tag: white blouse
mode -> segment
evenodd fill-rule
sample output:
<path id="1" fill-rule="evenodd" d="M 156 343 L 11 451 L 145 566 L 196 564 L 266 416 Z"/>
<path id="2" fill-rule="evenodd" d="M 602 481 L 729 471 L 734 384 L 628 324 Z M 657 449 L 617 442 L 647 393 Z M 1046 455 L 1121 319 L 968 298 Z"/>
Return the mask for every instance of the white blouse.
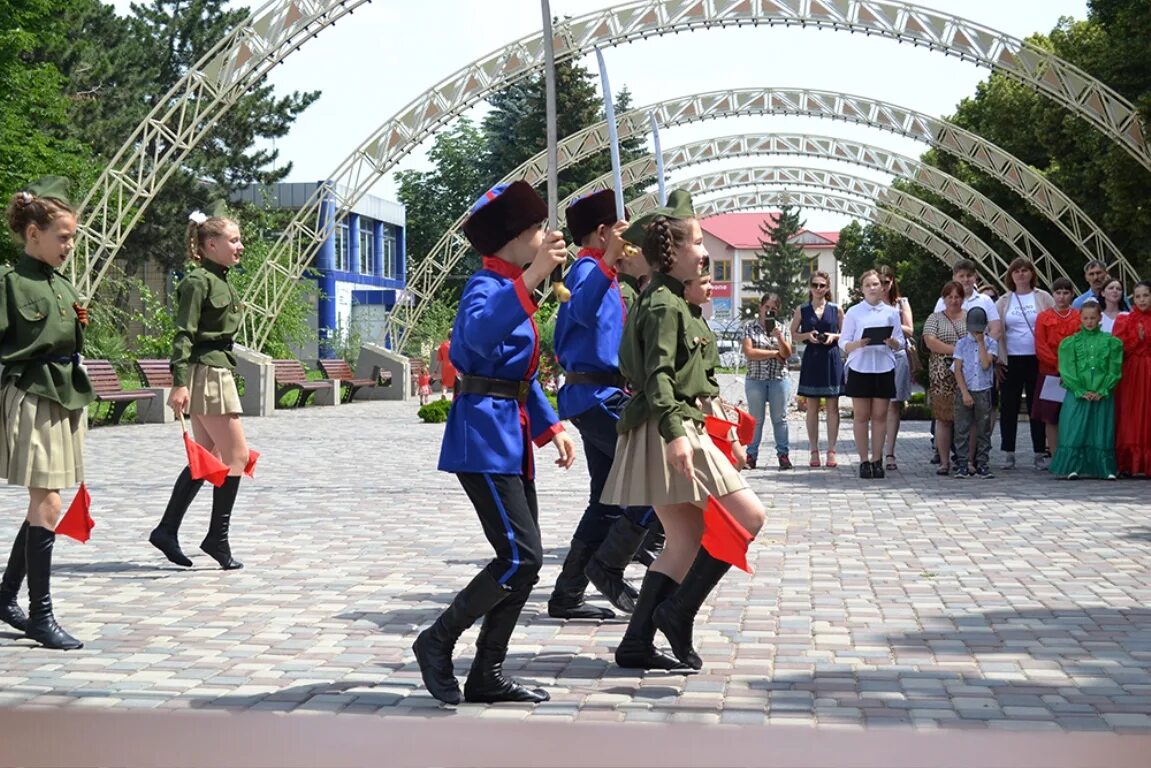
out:
<path id="1" fill-rule="evenodd" d="M 839 343 L 840 349 L 846 349 L 847 345 L 862 338 L 864 329 L 872 327 L 893 326 L 892 337 L 905 346 L 905 339 L 901 325 L 901 316 L 899 310 L 883 302 L 873 305 L 864 301 L 853 305 L 845 314 L 843 328 Z M 848 353 L 847 365 L 850 370 L 862 373 L 883 373 L 895 369 L 895 354 L 891 347 L 885 344 L 863 346 Z"/>

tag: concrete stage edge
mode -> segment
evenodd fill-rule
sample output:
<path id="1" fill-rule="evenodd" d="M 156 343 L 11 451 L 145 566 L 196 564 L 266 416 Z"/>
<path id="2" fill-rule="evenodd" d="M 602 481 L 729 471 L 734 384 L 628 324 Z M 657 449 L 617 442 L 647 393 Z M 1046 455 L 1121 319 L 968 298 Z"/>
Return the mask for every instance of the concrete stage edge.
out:
<path id="1" fill-rule="evenodd" d="M 1151 752 L 1151 736 L 1104 733 L 1003 732 L 944 730 L 927 731 L 887 727 L 848 729 L 832 727 L 504 722 L 456 718 L 450 709 L 426 719 L 323 714 L 286 716 L 266 713 L 120 713 L 0 709 L 0 766 L 68 768 L 79 766 L 248 768 L 257 766 L 342 768 L 346 766 L 435 767 L 441 768 L 622 766 L 674 768 L 748 767 L 785 768 L 1146 768 Z"/>

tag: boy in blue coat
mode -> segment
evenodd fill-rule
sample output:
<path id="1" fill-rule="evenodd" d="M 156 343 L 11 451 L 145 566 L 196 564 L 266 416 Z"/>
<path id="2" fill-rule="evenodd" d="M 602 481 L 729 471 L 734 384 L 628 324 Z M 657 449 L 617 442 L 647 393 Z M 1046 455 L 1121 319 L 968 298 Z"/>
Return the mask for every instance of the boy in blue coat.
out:
<path id="1" fill-rule="evenodd" d="M 644 517 L 655 517 L 649 508 L 624 508 L 599 502 L 616 451 L 618 414 L 629 398 L 619 368 L 619 348 L 628 308 L 636 295 L 620 277 L 627 259 L 622 234 L 628 222 L 618 220 L 613 189 L 606 189 L 579 198 L 566 209 L 567 228 L 581 249 L 564 282 L 573 294 L 569 302 L 560 306 L 556 321 L 555 346 L 557 359 L 565 371 L 565 384 L 558 394 L 559 417 L 570 420 L 580 431 L 590 475 L 590 499 L 572 537 L 570 548 L 548 604 L 549 615 L 556 618 L 585 619 L 613 618 L 612 611 L 585 604 L 584 593 L 589 581 L 621 611 L 632 612 L 639 592 L 624 580 L 624 570 L 644 540 Z"/>
<path id="2" fill-rule="evenodd" d="M 539 337 L 533 317 L 537 307 L 532 293 L 567 256 L 561 232 L 544 232 L 547 207 L 529 184 L 519 181 L 493 188 L 476 202 L 462 228 L 474 248 L 483 255 L 483 266 L 466 284 L 451 335 L 450 359 L 459 374 L 441 448 L 439 470 L 456 474 L 473 505 L 495 555 L 412 646 L 425 684 L 431 694 L 447 704 L 458 704 L 461 697 L 452 662 L 452 652 L 457 638 L 480 618 L 484 618 L 462 697 L 470 702 L 542 702 L 551 698 L 544 690 L 527 688 L 502 675 L 502 664 L 517 620 L 537 578 L 543 560 L 531 447 L 553 442 L 559 452 L 558 466 L 569 468 L 574 460 L 574 445 L 558 421 L 537 380 Z"/>

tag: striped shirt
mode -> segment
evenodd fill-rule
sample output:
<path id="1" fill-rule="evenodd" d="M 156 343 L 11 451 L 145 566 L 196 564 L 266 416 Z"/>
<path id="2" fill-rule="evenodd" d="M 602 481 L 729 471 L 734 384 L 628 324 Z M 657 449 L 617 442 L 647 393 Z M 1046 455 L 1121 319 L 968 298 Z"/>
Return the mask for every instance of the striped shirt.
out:
<path id="1" fill-rule="evenodd" d="M 787 378 L 788 374 L 786 365 L 787 361 L 781 357 L 774 357 L 769 359 L 755 360 L 748 360 L 747 365 L 748 369 L 747 378 L 759 380 L 778 380 Z M 755 319 L 749 322 L 744 326 L 741 338 L 751 339 L 753 349 L 768 350 L 779 350 L 779 344 L 777 339 L 765 331 L 759 320 Z M 776 325 L 782 332 L 785 339 L 789 338 L 789 328 L 777 317 Z"/>

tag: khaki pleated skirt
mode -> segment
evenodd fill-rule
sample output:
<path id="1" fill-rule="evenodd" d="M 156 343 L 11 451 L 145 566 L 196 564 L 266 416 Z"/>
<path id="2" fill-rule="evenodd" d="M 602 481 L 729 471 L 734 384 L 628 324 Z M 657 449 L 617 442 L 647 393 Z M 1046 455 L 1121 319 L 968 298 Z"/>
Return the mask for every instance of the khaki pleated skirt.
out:
<path id="1" fill-rule="evenodd" d="M 56 490 L 73 487 L 84 481 L 84 462 L 83 451 L 88 421 L 87 409 L 68 410 L 57 402 L 28 393 L 11 382 L 0 390 L 0 416 L 4 437 L 0 444 L 0 472 L 10 485 Z"/>
<path id="2" fill-rule="evenodd" d="M 695 483 L 668 465 L 665 459 L 666 442 L 659 432 L 657 420 L 650 420 L 641 426 L 618 437 L 615 458 L 601 497 L 602 503 L 626 506 L 665 505 L 677 503 L 692 502 L 703 505 L 709 495 L 719 497 L 747 488 L 747 484 L 728 459 L 694 421 L 684 420 L 684 429 L 693 453 Z"/>
<path id="3" fill-rule="evenodd" d="M 193 415 L 215 415 L 242 414 L 242 408 L 232 371 L 225 368 L 194 364 L 189 369 L 189 413 Z"/>

